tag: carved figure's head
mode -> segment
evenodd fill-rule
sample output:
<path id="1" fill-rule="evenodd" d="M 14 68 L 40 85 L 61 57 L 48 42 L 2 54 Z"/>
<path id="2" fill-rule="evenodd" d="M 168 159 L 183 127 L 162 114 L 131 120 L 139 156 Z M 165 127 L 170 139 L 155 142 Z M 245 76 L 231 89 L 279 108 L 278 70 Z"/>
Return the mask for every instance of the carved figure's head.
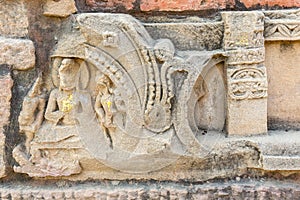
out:
<path id="1" fill-rule="evenodd" d="M 111 82 L 107 75 L 103 74 L 104 73 L 97 72 L 95 79 L 95 82 L 99 85 L 103 85 L 107 87 L 109 87 Z"/>
<path id="2" fill-rule="evenodd" d="M 62 60 L 62 61 L 58 71 L 59 71 L 60 83 L 60 88 L 61 90 L 65 90 L 67 91 L 72 90 L 76 87 L 76 83 L 78 72 L 80 66 L 79 65 L 74 59 L 66 58 Z"/>
<path id="3" fill-rule="evenodd" d="M 41 90 L 42 78 L 40 75 L 36 80 L 29 92 L 28 94 L 29 98 L 30 96 L 31 98 L 41 94 Z"/>
<path id="4" fill-rule="evenodd" d="M 156 58 L 160 61 L 164 62 L 168 60 L 169 60 L 174 57 L 175 52 L 175 48 L 172 42 L 168 39 L 162 39 L 158 40 L 154 47 L 154 51 Z"/>

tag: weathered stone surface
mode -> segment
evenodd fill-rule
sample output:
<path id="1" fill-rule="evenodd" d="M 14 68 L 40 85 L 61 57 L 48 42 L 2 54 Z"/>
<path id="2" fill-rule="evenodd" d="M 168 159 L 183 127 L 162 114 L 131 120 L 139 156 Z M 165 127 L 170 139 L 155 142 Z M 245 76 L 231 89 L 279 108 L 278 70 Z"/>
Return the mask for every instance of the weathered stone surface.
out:
<path id="1" fill-rule="evenodd" d="M 294 77 L 300 77 L 299 62 L 300 42 L 298 41 L 291 42 L 287 41 L 279 42 L 276 41 L 272 42 L 266 42 L 266 65 L 269 78 L 268 80 L 269 84 L 268 111 L 268 115 L 269 127 L 273 129 L 277 129 L 300 128 L 300 82 L 299 78 Z"/>
<path id="2" fill-rule="evenodd" d="M 263 36 L 264 24 L 264 15 L 260 12 L 224 12 L 222 15 L 224 22 L 224 40 L 223 44 L 228 58 L 226 62 L 227 90 L 227 131 L 229 135 L 249 135 L 267 133 L 267 90 L 268 88 L 266 70 L 264 64 L 264 40 Z"/>
<path id="3" fill-rule="evenodd" d="M 56 1 L 52 0 L 47 0 L 46 4 L 44 6 L 44 14 L 45 16 L 62 17 L 66 17 L 76 12 L 77 10 L 76 6 L 75 5 L 75 1 L 73 0 L 60 0 Z"/>
<path id="4" fill-rule="evenodd" d="M 264 170 L 271 171 L 279 171 L 283 173 L 290 174 L 294 173 L 299 170 L 300 165 L 299 162 L 300 147 L 299 145 L 300 141 L 299 136 L 299 132 L 295 131 L 269 131 L 268 135 L 264 136 L 257 136 L 249 138 L 250 141 L 256 144 L 260 152 L 260 168 Z"/>
<path id="5" fill-rule="evenodd" d="M 298 183 L 283 181 L 266 181 L 263 179 L 250 179 L 242 178 L 240 182 L 232 180 L 233 181 L 221 181 L 202 184 L 189 184 L 162 182 L 130 182 L 119 182 L 116 186 L 113 182 L 97 183 L 79 183 L 76 185 L 65 183 L 61 185 L 47 184 L 42 187 L 30 182 L 23 184 L 10 184 L 8 189 L 8 184 L 4 184 L 0 185 L 1 199 L 86 199 L 154 199 L 152 200 L 161 199 L 190 199 L 194 200 L 203 199 L 276 199 L 296 199 L 300 198 L 300 187 Z"/>
<path id="6" fill-rule="evenodd" d="M 23 0 L 6 0 L 0 2 L 0 35 L 2 36 L 15 37 L 24 37 L 28 35 L 28 18 L 27 18 L 25 6 Z"/>
<path id="7" fill-rule="evenodd" d="M 223 9 L 228 7 L 232 7 L 234 5 L 234 1 L 232 0 L 211 0 L 205 1 L 193 0 L 188 2 L 184 0 L 177 0 L 173 1 L 169 0 L 141 0 L 141 2 L 140 7 L 142 11 L 175 11 L 196 10 L 217 9 Z"/>
<path id="8" fill-rule="evenodd" d="M 262 163 L 264 170 L 272 170 L 270 171 L 285 170 L 287 171 L 292 170 L 300 170 L 300 156 L 263 156 Z"/>
<path id="9" fill-rule="evenodd" d="M 39 77 L 24 99 L 19 119 L 20 133 L 25 133 L 26 139 L 13 150 L 13 156 L 18 164 L 14 167 L 14 172 L 27 174 L 32 177 L 62 178 L 72 180 L 101 179 L 111 179 L 124 180 L 129 179 L 184 180 L 204 181 L 215 178 L 232 177 L 246 173 L 248 169 L 271 169 L 271 165 L 282 164 L 275 170 L 284 171 L 288 169 L 282 160 L 288 160 L 291 165 L 297 166 L 297 160 L 278 154 L 271 153 L 263 147 L 274 147 L 274 151 L 288 151 L 287 144 L 275 148 L 274 143 L 263 142 L 267 136 L 243 138 L 226 138 L 222 132 L 226 118 L 228 135 L 249 135 L 266 133 L 268 83 L 264 64 L 265 54 L 263 35 L 264 29 L 264 15 L 260 12 L 223 13 L 224 29 L 221 22 L 193 23 L 192 31 L 199 25 L 203 33 L 192 38 L 209 37 L 204 30 L 216 31 L 217 36 L 188 46 L 181 41 L 176 45 L 188 48 L 202 44 L 210 44 L 209 40 L 220 42 L 224 31 L 223 50 L 213 51 L 205 50 L 218 47 L 201 46 L 201 51 L 178 51 L 172 40 L 176 39 L 175 34 L 168 38 L 161 38 L 153 31 L 155 27 L 162 26 L 161 30 L 174 26 L 172 31 L 179 32 L 181 27 L 188 27 L 188 24 L 145 24 L 157 38 L 153 39 L 140 22 L 128 15 L 120 14 L 79 14 L 65 24 L 64 31 L 52 53 L 52 64 L 46 77 Z M 263 159 L 267 160 L 272 157 L 272 161 L 264 163 Z M 227 110 L 224 102 L 227 97 Z M 42 86 L 49 90 L 42 90 Z"/>
<path id="10" fill-rule="evenodd" d="M 280 0 L 239 0 L 189 0 L 191 1 L 183 0 L 140 0 L 127 0 L 129 1 L 121 0 L 77 0 L 79 10 L 84 11 L 92 11 L 129 12 L 134 11 L 135 13 L 146 12 L 153 12 L 161 11 L 159 12 L 169 11 L 174 12 L 195 11 L 199 11 L 199 13 L 204 13 L 207 11 L 232 10 L 232 9 L 241 11 L 257 9 L 256 10 L 263 8 L 267 10 L 271 10 L 275 8 L 296 8 L 300 6 L 299 1 L 295 0 L 286 0 L 288 1 Z M 181 14 L 174 13 L 179 16 Z"/>
<path id="11" fill-rule="evenodd" d="M 166 23 L 144 23 L 145 28 L 149 31 L 149 33 L 154 39 L 165 38 L 171 39 L 174 43 L 175 47 L 179 50 L 214 50 L 221 49 L 222 45 L 223 31 L 224 31 L 222 22 L 206 22 L 200 23 L 195 22 L 187 23 L 183 22 L 179 23 L 175 23 L 168 22 Z"/>
<path id="12" fill-rule="evenodd" d="M 246 99 L 244 100 L 228 100 L 227 117 L 227 130 L 228 134 L 233 135 L 239 135 L 241 136 L 246 135 L 263 134 L 267 132 L 267 102 L 265 99 L 261 99 L 251 100 Z"/>
<path id="13" fill-rule="evenodd" d="M 35 65 L 35 49 L 32 41 L 31 40 L 21 39 L 13 39 L 0 37 L 0 64 L 5 64 L 10 65 L 14 68 L 12 69 L 22 70 L 26 70 L 34 67 Z"/>
<path id="14" fill-rule="evenodd" d="M 4 127 L 9 124 L 10 110 L 10 101 L 12 96 L 11 92 L 12 84 L 13 86 L 13 81 L 11 78 L 9 73 L 3 73 L 5 74 L 0 74 L 0 121 L 0 177 L 6 176 L 5 175 L 6 164 L 5 151 L 5 142 Z M 1 68 L 5 68 L 2 65 Z M 5 69 L 1 69 L 1 71 L 3 70 Z"/>

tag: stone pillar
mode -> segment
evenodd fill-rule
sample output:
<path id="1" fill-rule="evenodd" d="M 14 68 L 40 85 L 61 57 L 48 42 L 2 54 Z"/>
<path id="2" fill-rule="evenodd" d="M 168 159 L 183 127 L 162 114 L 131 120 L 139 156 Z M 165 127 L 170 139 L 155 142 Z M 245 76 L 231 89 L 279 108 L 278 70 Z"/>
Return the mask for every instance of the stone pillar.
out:
<path id="1" fill-rule="evenodd" d="M 224 23 L 224 30 L 223 47 L 228 57 L 225 63 L 227 86 L 227 129 L 228 135 L 250 135 L 266 133 L 267 131 L 267 82 L 266 69 L 264 63 L 265 52 L 264 49 L 264 39 L 263 35 L 264 27 L 264 16 L 262 12 L 252 11 L 254 12 L 223 12 L 222 16 Z"/>

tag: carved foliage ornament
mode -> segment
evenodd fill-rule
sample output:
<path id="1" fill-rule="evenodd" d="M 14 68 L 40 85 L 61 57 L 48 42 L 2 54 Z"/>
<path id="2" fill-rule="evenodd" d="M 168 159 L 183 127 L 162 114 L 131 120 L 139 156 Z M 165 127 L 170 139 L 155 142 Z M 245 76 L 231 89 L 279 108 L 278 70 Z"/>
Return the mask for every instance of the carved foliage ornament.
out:
<path id="1" fill-rule="evenodd" d="M 291 21 L 285 20 L 287 21 L 277 20 L 273 20 L 271 21 L 266 23 L 265 28 L 265 34 L 266 40 L 283 40 L 281 39 L 288 40 L 298 40 L 300 37 L 300 24 L 298 20 L 296 21 Z"/>
<path id="2" fill-rule="evenodd" d="M 240 69 L 228 69 L 229 74 L 229 78 L 228 83 L 229 84 L 228 91 L 230 98 L 234 100 L 253 99 L 262 98 L 267 97 L 267 84 L 265 68 L 263 67 L 248 67 L 244 68 L 244 67 Z"/>
<path id="3" fill-rule="evenodd" d="M 299 21 L 300 17 L 300 13 L 299 9 L 298 10 L 294 10 L 272 11 L 268 11 L 264 12 L 265 16 L 266 16 L 265 25 L 264 35 L 267 41 L 268 40 L 299 40 L 300 38 L 300 25 Z"/>

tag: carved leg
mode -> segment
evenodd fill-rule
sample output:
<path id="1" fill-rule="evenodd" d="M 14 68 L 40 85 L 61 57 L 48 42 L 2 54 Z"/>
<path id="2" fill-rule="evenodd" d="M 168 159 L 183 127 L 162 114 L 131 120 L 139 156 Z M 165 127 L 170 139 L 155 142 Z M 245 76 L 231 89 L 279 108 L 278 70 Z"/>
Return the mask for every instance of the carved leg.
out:
<path id="1" fill-rule="evenodd" d="M 30 153 L 30 142 L 33 140 L 34 134 L 33 132 L 27 132 L 25 133 L 26 137 L 25 146 L 27 154 L 29 155 Z"/>

